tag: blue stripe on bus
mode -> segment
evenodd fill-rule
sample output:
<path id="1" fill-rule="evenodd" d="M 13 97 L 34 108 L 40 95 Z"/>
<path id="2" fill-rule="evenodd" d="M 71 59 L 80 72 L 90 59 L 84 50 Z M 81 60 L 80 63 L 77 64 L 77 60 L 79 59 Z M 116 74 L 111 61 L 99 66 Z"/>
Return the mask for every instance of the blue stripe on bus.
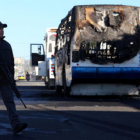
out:
<path id="1" fill-rule="evenodd" d="M 75 79 L 106 79 L 104 78 L 109 79 L 140 79 L 140 68 L 138 67 L 72 67 L 72 78 Z"/>

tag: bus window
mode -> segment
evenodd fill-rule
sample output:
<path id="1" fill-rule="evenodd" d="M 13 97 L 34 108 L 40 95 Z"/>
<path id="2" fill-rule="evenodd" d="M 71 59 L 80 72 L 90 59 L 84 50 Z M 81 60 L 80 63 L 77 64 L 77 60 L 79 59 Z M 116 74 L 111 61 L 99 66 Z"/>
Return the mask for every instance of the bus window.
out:
<path id="1" fill-rule="evenodd" d="M 50 42 L 49 47 L 49 52 L 52 52 L 52 44 Z"/>
<path id="2" fill-rule="evenodd" d="M 52 34 L 54 35 L 51 35 L 49 39 L 52 41 L 55 41 L 56 37 L 56 34 Z"/>

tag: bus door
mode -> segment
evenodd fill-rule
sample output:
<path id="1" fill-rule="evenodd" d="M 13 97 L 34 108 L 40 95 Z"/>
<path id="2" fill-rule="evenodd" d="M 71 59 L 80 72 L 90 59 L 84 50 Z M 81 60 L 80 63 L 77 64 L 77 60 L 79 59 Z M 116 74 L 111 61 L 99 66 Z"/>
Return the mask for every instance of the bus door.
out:
<path id="1" fill-rule="evenodd" d="M 38 66 L 38 61 L 45 61 L 45 57 L 44 46 L 43 44 L 30 44 L 30 56 L 31 66 Z"/>

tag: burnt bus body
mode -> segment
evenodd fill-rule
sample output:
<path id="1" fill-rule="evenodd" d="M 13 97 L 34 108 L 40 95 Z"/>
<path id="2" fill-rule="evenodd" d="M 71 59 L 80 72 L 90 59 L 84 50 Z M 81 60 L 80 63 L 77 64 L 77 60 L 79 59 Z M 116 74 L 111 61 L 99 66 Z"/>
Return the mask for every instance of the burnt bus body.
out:
<path id="1" fill-rule="evenodd" d="M 75 6 L 61 22 L 58 28 L 56 43 L 56 54 L 55 58 L 56 78 L 56 86 L 62 87 L 64 88 L 64 92 L 68 92 L 68 90 L 73 84 L 78 83 L 111 83 L 132 84 L 138 86 L 140 81 L 140 18 L 140 8 L 138 7 L 118 5 L 86 5 L 82 6 Z"/>

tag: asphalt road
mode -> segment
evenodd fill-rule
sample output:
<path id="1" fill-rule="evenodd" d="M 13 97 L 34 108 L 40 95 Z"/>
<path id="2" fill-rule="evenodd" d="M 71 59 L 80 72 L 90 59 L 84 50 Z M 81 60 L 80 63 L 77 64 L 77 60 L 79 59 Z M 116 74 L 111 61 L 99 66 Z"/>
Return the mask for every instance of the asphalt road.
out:
<path id="1" fill-rule="evenodd" d="M 110 97 L 112 96 L 104 97 L 57 97 L 54 90 L 47 90 L 43 82 L 31 82 L 21 81 L 17 82 L 18 88 L 22 95 L 24 101 L 27 106 L 26 110 L 15 96 L 15 101 L 21 120 L 28 123 L 28 127 L 25 131 L 18 135 L 13 135 L 8 119 L 6 110 L 1 99 L 0 102 L 0 140 L 62 140 L 94 140 L 140 140 L 140 97 Z"/>

